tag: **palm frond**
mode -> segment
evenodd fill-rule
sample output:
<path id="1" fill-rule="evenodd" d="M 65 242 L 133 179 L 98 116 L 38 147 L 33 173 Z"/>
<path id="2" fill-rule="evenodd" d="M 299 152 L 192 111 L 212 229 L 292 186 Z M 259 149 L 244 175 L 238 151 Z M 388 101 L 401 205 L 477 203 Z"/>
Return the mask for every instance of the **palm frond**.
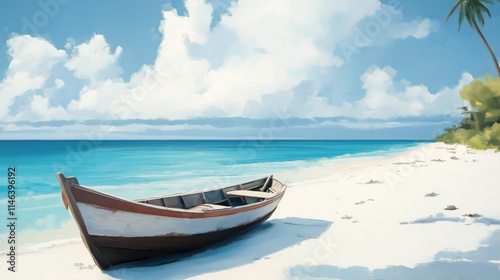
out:
<path id="1" fill-rule="evenodd" d="M 485 22 L 484 18 L 484 14 L 491 18 L 491 14 L 488 8 L 483 4 L 485 3 L 490 4 L 494 4 L 494 0 L 458 0 L 453 6 L 446 20 L 447 22 L 453 14 L 459 9 L 458 22 L 458 28 L 460 31 L 464 18 L 467 19 L 468 23 L 473 27 L 478 23 L 483 27 Z M 496 0 L 496 2 L 500 2 L 500 0 Z"/>
<path id="2" fill-rule="evenodd" d="M 464 8 L 463 3 L 461 9 L 460 7 L 459 16 L 459 20 L 458 29 L 460 32 L 460 30 L 463 20 L 466 16 L 466 8 Z"/>
<path id="3" fill-rule="evenodd" d="M 473 10 L 474 8 L 474 13 L 478 19 L 480 24 L 482 25 L 480 26 L 484 26 L 484 18 L 482 13 L 479 9 L 479 7 L 474 7 Z"/>
<path id="4" fill-rule="evenodd" d="M 480 26 L 484 26 L 485 22 L 485 18 L 484 14 L 491 18 L 491 14 L 488 8 L 485 4 L 494 5 L 495 0 L 457 0 L 450 11 L 446 20 L 447 22 L 454 13 L 459 9 L 458 20 L 458 28 L 459 32 L 464 19 L 465 18 L 473 29 L 476 31 L 483 41 L 489 52 L 494 62 L 496 69 L 500 77 L 500 67 L 499 62 L 496 57 L 483 34 L 482 34 Z M 500 0 L 495 1 L 500 3 Z M 479 27 L 478 22 L 480 25 Z"/>
<path id="5" fill-rule="evenodd" d="M 460 0 L 456 2 L 452 8 L 446 20 L 447 22 L 449 19 L 456 10 L 461 4 L 462 1 L 463 3 L 463 0 Z M 500 1 L 500 0 L 496 0 L 499 1 Z"/>

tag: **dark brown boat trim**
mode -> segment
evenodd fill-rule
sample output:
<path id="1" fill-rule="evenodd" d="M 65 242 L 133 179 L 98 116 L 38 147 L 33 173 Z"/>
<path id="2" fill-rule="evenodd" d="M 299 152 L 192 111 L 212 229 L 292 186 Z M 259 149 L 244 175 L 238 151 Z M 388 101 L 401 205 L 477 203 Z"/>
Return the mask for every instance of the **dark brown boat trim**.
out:
<path id="1" fill-rule="evenodd" d="M 92 241 L 106 259 L 111 266 L 122 263 L 136 261 L 153 258 L 162 258 L 167 262 L 171 259 L 177 259 L 179 255 L 187 252 L 199 250 L 237 235 L 253 228 L 268 219 L 274 211 L 253 222 L 229 229 L 201 234 L 181 236 L 169 236 L 167 239 L 165 236 L 143 237 L 118 237 L 96 236 L 90 236 Z"/>
<path id="2" fill-rule="evenodd" d="M 112 211 L 122 210 L 121 211 L 144 214 L 180 218 L 203 218 L 224 216 L 252 210 L 260 208 L 270 204 L 283 197 L 284 191 L 279 192 L 275 197 L 252 204 L 231 208 L 215 210 L 204 212 L 195 212 L 184 209 L 179 209 L 153 206 L 153 205 L 137 203 L 125 200 L 112 196 L 101 193 L 79 186 L 72 185 L 71 189 L 77 201 Z"/>

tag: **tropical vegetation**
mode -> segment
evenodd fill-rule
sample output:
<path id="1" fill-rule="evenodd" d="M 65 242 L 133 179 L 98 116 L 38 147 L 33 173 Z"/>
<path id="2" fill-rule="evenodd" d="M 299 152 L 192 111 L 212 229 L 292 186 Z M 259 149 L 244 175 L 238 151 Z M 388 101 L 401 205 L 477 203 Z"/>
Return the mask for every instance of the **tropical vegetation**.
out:
<path id="1" fill-rule="evenodd" d="M 461 93 L 461 97 L 470 104 L 470 109 L 466 106 L 460 108 L 465 116 L 461 123 L 451 128 L 446 129 L 445 133 L 436 137 L 436 141 L 441 141 L 447 143 L 461 143 L 477 149 L 495 149 L 500 152 L 500 77 L 495 77 L 487 76 L 484 78 L 474 80 L 471 84 L 464 86 Z M 493 60 L 499 76 L 500 76 L 500 67 L 497 59 L 495 55 L 480 29 L 478 23 L 484 27 L 484 17 L 483 12 L 491 18 L 491 13 L 483 3 L 494 4 L 494 0 L 458 0 L 452 8 L 448 16 L 447 21 L 459 8 L 458 24 L 459 22 L 459 31 L 464 18 L 468 21 L 471 26 L 478 34 L 486 46 Z"/>
<path id="2" fill-rule="evenodd" d="M 470 109 L 467 107 L 462 107 L 463 113 L 466 116 L 460 124 L 446 130 L 444 134 L 437 136 L 436 140 L 448 143 L 459 143 L 468 145 L 470 147 L 478 149 L 495 149 L 500 150 L 500 78 L 496 77 L 487 77 L 474 80 L 471 84 L 464 86 L 460 97 L 470 103 Z"/>

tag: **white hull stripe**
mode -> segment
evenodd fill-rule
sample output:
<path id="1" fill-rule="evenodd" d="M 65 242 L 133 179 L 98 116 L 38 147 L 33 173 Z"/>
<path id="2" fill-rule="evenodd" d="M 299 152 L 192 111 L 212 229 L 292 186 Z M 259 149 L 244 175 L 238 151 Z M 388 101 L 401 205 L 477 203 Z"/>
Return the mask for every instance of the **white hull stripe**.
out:
<path id="1" fill-rule="evenodd" d="M 78 202 L 77 204 L 85 224 L 90 235 L 107 236 L 136 237 L 143 237 L 177 235 L 189 235 L 198 234 L 227 229 L 252 222 L 267 215 L 277 207 L 279 200 L 259 208 L 230 215 L 204 218 L 195 219 L 189 218 L 178 218 L 127 212 L 125 211 L 113 211 Z"/>

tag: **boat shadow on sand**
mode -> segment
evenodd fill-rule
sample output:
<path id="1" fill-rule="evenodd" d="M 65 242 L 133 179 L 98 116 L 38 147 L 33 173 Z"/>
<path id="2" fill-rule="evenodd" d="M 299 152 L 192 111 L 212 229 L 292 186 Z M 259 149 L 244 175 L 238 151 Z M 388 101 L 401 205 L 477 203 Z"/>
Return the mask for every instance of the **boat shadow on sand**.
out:
<path id="1" fill-rule="evenodd" d="M 345 268 L 331 265 L 316 265 L 312 266 L 298 265 L 291 268 L 288 272 L 288 278 L 295 279 L 325 279 L 330 278 L 347 280 L 370 279 L 396 280 L 403 279 L 413 280 L 428 279 L 500 279 L 500 263 L 491 262 L 500 260 L 500 230 L 496 230 L 480 247 L 474 250 L 464 252 L 458 251 L 446 251 L 438 252 L 435 256 L 435 260 L 427 263 L 423 263 L 411 268 L 403 266 L 391 266 L 381 269 L 377 269 L 370 271 L 368 268 L 360 266 L 353 266 Z"/>
<path id="2" fill-rule="evenodd" d="M 240 236 L 232 238 L 209 247 L 204 250 L 180 256 L 176 259 L 159 259 L 147 261 L 130 263 L 116 266 L 104 273 L 119 279 L 183 279 L 198 275 L 244 265 L 265 257 L 286 248 L 300 243 L 306 240 L 317 238 L 330 227 L 332 223 L 328 221 L 291 217 L 271 220 L 260 225 L 248 232 Z"/>

